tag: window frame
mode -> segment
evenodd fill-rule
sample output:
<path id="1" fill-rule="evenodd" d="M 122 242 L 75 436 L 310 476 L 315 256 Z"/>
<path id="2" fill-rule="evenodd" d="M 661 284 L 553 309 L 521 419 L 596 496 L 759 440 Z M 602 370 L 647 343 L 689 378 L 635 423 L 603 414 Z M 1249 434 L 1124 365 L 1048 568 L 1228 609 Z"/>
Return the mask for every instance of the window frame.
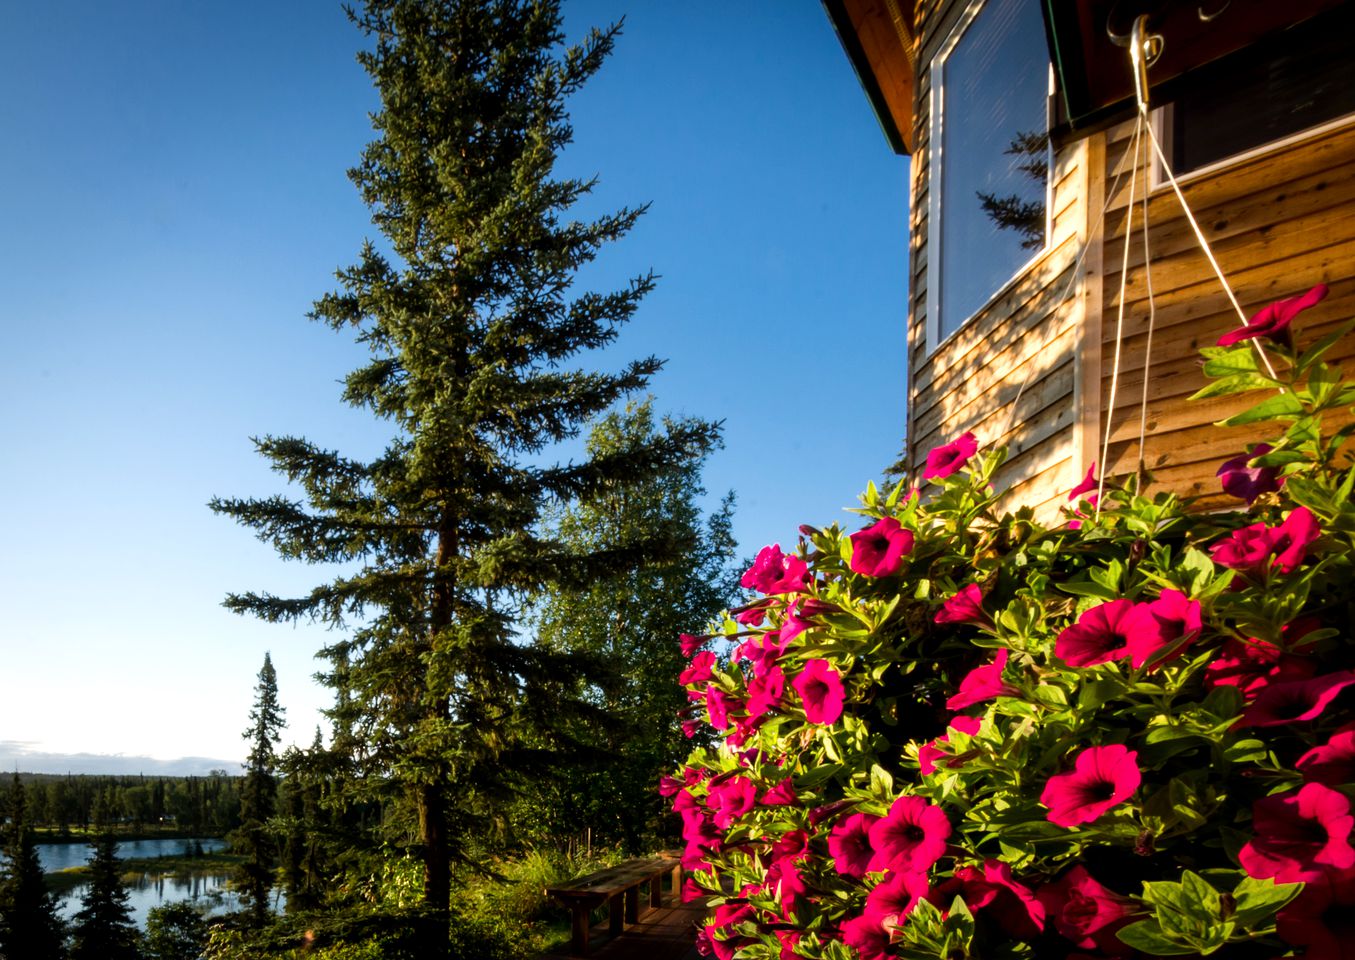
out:
<path id="1" fill-rule="evenodd" d="M 942 205 L 944 110 L 944 69 L 947 60 L 987 4 L 988 0 L 970 0 L 956 24 L 929 63 L 928 125 L 929 137 L 927 152 L 928 171 L 927 286 L 924 356 L 930 356 L 968 327 L 1014 286 L 1051 248 L 1053 221 L 1054 149 L 1051 141 L 1046 154 L 1047 171 L 1046 182 L 1044 243 L 1003 282 L 982 305 L 964 319 L 951 331 L 942 336 L 940 311 L 941 301 L 940 284 L 943 244 Z M 1045 133 L 1051 130 L 1051 118 L 1046 107 Z M 1053 89 L 1053 68 L 1051 63 L 1049 70 L 1049 95 Z"/>

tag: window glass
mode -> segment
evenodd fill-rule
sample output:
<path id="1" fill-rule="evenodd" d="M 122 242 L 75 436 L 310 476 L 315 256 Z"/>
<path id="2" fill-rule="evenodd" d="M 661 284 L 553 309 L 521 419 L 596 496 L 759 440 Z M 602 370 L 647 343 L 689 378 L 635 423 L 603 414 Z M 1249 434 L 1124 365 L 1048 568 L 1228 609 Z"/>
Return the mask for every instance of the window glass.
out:
<path id="1" fill-rule="evenodd" d="M 997 293 L 1046 241 L 1047 122 L 1048 58 L 1043 23 L 1037 0 L 988 0 L 934 65 L 933 84 L 939 96 L 933 114 L 933 168 L 932 218 L 937 218 L 939 250 L 932 251 L 930 283 L 935 293 L 940 338 L 947 337 Z"/>
<path id="2" fill-rule="evenodd" d="M 1314 18 L 1283 31 L 1268 40 L 1194 71 L 1176 98 L 1170 116 L 1172 169 L 1179 175 L 1355 112 L 1355 48 L 1351 38 L 1355 23 L 1355 9 L 1347 7 Z"/>

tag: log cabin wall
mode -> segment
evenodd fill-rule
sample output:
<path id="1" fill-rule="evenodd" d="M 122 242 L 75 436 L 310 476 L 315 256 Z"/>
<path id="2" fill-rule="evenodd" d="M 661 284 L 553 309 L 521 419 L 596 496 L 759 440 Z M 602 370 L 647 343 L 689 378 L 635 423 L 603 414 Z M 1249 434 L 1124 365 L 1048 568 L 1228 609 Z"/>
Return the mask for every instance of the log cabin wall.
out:
<path id="1" fill-rule="evenodd" d="M 1272 301 L 1301 294 L 1321 281 L 1331 286 L 1328 297 L 1295 320 L 1296 341 L 1304 346 L 1355 313 L 1355 120 L 1347 119 L 1245 154 L 1181 179 L 1183 191 L 1248 317 Z M 1241 324 L 1199 247 L 1168 183 L 1149 191 L 1150 265 L 1156 317 L 1149 377 L 1145 464 L 1157 483 L 1183 495 L 1201 495 L 1204 509 L 1238 504 L 1221 493 L 1216 475 L 1219 464 L 1270 432 L 1259 428 L 1219 428 L 1212 424 L 1260 400 L 1264 393 L 1189 402 L 1185 399 L 1205 384 L 1198 351 Z M 1130 248 L 1119 384 L 1111 421 L 1110 474 L 1123 474 L 1136 469 L 1148 311 L 1146 274 L 1139 230 L 1141 203 L 1136 203 L 1134 238 Z M 1079 416 L 1086 428 L 1104 429 L 1114 355 L 1128 189 L 1127 176 L 1108 204 L 1102 255 L 1105 271 L 1101 287 L 1100 390 L 1087 396 Z M 1107 131 L 1100 176 L 1110 185 L 1132 141 L 1132 122 Z M 1333 352 L 1348 375 L 1355 370 L 1355 344 L 1345 343 Z"/>
<path id="2" fill-rule="evenodd" d="M 1006 444 L 1010 455 L 997 484 L 1010 490 L 1008 504 L 1035 506 L 1044 518 L 1051 519 L 1091 458 L 1081 453 L 1083 434 L 1077 412 L 1089 402 L 1078 394 L 1085 356 L 1079 347 L 1089 340 L 1087 311 L 1100 294 L 1100 283 L 1087 281 L 1099 268 L 1094 256 L 1077 263 L 1081 247 L 1099 226 L 1090 220 L 1102 207 L 1096 191 L 1102 163 L 1100 138 L 1086 138 L 1056 152 L 1050 172 L 1052 217 L 1047 246 L 965 325 L 938 344 L 927 343 L 930 119 L 930 64 L 969 6 L 968 0 L 919 0 L 915 10 L 917 34 L 910 225 L 908 463 L 919 473 L 929 449 L 971 430 L 984 447 Z"/>

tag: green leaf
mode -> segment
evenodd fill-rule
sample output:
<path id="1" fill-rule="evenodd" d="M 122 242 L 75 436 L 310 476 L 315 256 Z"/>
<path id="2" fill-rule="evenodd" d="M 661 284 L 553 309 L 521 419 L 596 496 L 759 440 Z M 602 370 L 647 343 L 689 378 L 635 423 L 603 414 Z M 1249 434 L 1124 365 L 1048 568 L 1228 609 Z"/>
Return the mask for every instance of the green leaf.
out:
<path id="1" fill-rule="evenodd" d="M 1305 408 L 1291 392 L 1284 392 L 1270 397 L 1249 409 L 1217 422 L 1217 426 L 1226 427 L 1242 425 L 1269 420 L 1284 419 L 1301 416 Z"/>
<path id="2" fill-rule="evenodd" d="M 1256 879 L 1245 876 L 1234 889 L 1232 894 L 1235 902 L 1232 918 L 1241 927 L 1250 928 L 1270 919 L 1301 892 L 1304 885 L 1300 883 L 1278 884 L 1272 879 Z"/>
<path id="3" fill-rule="evenodd" d="M 1239 374 L 1218 379 L 1197 391 L 1188 398 L 1190 402 L 1214 397 L 1231 395 L 1261 389 L 1274 387 L 1274 382 L 1270 378 L 1253 374 Z"/>
<path id="4" fill-rule="evenodd" d="M 1151 955 L 1160 956 L 1167 956 L 1197 954 L 1198 950 L 1195 946 L 1183 944 L 1166 936 L 1155 920 L 1147 919 L 1130 924 L 1118 931 L 1116 936 L 1127 945 Z"/>
<path id="5" fill-rule="evenodd" d="M 1200 351 L 1207 358 L 1202 370 L 1207 377 L 1218 378 L 1247 373 L 1257 373 L 1259 369 L 1255 353 L 1249 345 L 1245 345 L 1221 348 L 1205 348 Z"/>
<path id="6" fill-rule="evenodd" d="M 1355 329 L 1355 319 L 1347 321 L 1314 342 L 1308 349 L 1303 352 L 1296 362 L 1295 366 L 1296 372 L 1300 373 L 1323 355 L 1342 338 Z"/>
<path id="7" fill-rule="evenodd" d="M 878 764 L 873 764 L 870 771 L 871 791 L 882 798 L 891 798 L 894 790 L 894 783 L 892 775 Z"/>

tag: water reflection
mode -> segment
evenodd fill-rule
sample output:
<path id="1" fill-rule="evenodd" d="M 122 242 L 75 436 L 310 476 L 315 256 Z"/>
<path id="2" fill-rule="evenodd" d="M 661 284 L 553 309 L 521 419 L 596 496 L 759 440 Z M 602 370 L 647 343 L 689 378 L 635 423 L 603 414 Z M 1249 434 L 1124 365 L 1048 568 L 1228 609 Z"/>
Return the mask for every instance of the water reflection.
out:
<path id="1" fill-rule="evenodd" d="M 229 875 L 223 874 L 185 876 L 156 873 L 145 873 L 128 883 L 129 895 L 128 903 L 138 928 L 144 929 L 147 915 L 151 909 L 165 904 L 186 900 L 192 901 L 207 915 L 237 910 L 241 906 L 237 892 L 228 889 Z M 89 889 L 89 884 L 81 884 L 62 896 L 59 905 L 60 914 L 69 921 L 80 908 L 81 901 Z"/>

